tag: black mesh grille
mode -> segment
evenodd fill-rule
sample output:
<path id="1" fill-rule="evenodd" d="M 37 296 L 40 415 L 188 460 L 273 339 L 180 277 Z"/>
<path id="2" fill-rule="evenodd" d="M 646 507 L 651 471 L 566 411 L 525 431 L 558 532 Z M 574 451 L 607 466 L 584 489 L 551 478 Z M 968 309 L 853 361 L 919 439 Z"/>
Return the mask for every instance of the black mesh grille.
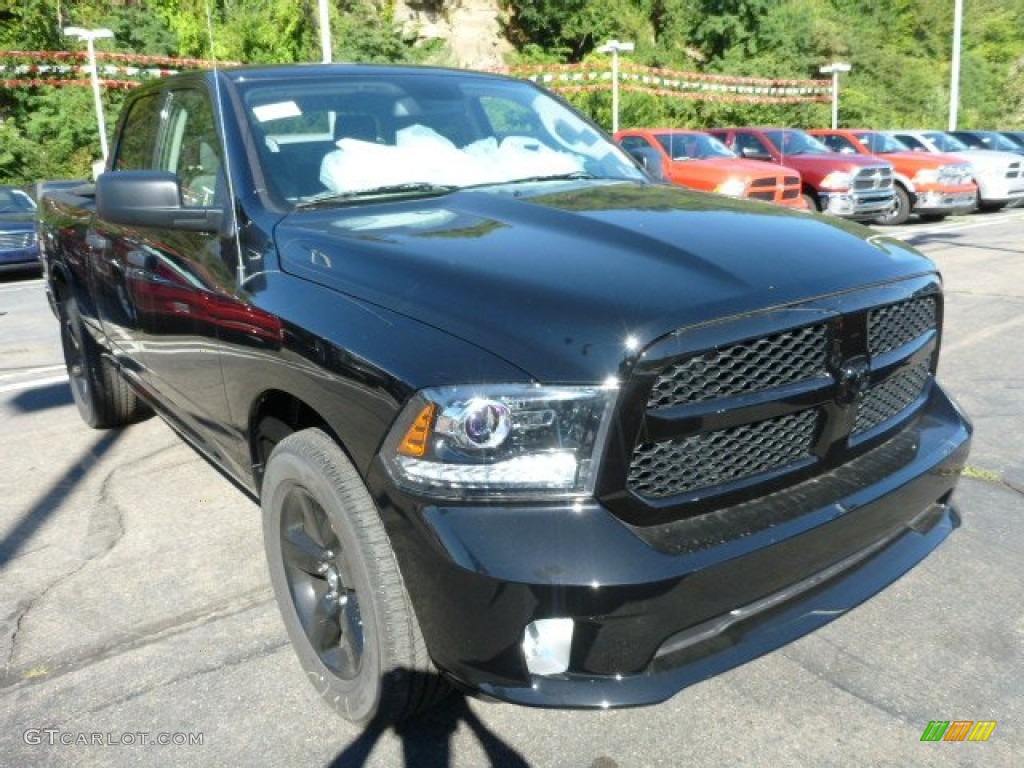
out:
<path id="1" fill-rule="evenodd" d="M 751 188 L 774 188 L 776 185 L 776 179 L 773 177 L 765 177 L 761 178 L 755 179 L 751 182 Z"/>
<path id="2" fill-rule="evenodd" d="M 748 497 L 754 484 L 771 490 L 812 477 L 812 472 L 827 472 L 846 462 L 847 454 L 871 439 L 891 437 L 890 429 L 907 421 L 931 387 L 942 299 L 929 280 L 919 290 L 891 303 L 847 301 L 848 313 L 832 313 L 813 324 L 779 330 L 779 326 L 759 337 L 725 336 L 717 329 L 707 337 L 717 341 L 703 351 L 678 353 L 634 381 L 650 388 L 630 401 L 638 410 L 643 402 L 642 421 L 634 426 L 631 456 L 608 487 L 629 492 L 621 509 L 641 520 L 646 514 L 700 517 Z"/>
<path id="3" fill-rule="evenodd" d="M 811 409 L 748 425 L 673 440 L 641 445 L 634 452 L 629 473 L 628 488 L 641 497 L 656 499 L 682 494 L 786 468 L 809 457 L 818 418 L 817 410 Z"/>
<path id="4" fill-rule="evenodd" d="M 827 326 L 820 324 L 729 346 L 687 359 L 669 368 L 659 376 L 651 392 L 647 407 L 652 410 L 740 395 L 825 376 L 827 353 Z"/>
<path id="5" fill-rule="evenodd" d="M 929 296 L 878 308 L 871 311 L 868 319 L 869 349 L 872 354 L 877 355 L 897 348 L 910 342 L 936 327 L 937 323 L 937 311 L 935 297 Z"/>
<path id="6" fill-rule="evenodd" d="M 928 362 L 923 362 L 909 369 L 896 374 L 868 390 L 858 402 L 854 434 L 860 433 L 868 430 L 895 416 L 908 407 L 923 394 L 930 377 L 930 367 Z"/>
<path id="7" fill-rule="evenodd" d="M 775 191 L 756 191 L 750 193 L 749 196 L 752 199 L 760 200 L 765 201 L 773 201 L 775 198 Z"/>

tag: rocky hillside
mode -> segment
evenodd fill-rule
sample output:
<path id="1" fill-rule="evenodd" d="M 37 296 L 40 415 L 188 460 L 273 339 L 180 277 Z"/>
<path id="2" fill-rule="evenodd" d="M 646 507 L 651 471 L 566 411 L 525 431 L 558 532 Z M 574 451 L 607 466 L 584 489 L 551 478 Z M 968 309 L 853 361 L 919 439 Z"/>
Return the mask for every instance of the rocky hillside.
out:
<path id="1" fill-rule="evenodd" d="M 483 69 L 503 65 L 503 57 L 512 48 L 502 36 L 498 21 L 500 15 L 499 0 L 396 0 L 395 5 L 395 20 L 423 39 L 440 38 L 446 40 L 455 60 L 450 63 L 463 67 Z"/>

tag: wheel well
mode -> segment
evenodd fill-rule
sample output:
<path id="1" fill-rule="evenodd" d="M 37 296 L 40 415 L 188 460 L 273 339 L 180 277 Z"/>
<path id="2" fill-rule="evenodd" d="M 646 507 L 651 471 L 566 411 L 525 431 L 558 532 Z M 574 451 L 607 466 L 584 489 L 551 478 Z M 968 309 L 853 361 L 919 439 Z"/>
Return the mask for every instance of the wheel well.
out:
<path id="1" fill-rule="evenodd" d="M 250 422 L 250 448 L 254 477 L 257 488 L 261 487 L 265 465 L 275 445 L 290 434 L 304 429 L 317 427 L 323 430 L 341 446 L 340 440 L 325 420 L 316 410 L 300 399 L 284 391 L 269 391 L 262 396 L 253 412 Z"/>

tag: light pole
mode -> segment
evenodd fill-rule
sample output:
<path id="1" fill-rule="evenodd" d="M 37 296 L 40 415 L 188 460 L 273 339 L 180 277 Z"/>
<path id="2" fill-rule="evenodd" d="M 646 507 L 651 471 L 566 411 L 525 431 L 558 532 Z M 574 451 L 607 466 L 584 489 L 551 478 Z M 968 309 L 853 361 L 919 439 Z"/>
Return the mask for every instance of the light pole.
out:
<path id="1" fill-rule="evenodd" d="M 948 130 L 956 130 L 958 119 L 959 91 L 961 44 L 963 12 L 963 0 L 955 0 L 954 7 L 954 19 L 953 44 L 951 66 L 951 79 Z"/>
<path id="2" fill-rule="evenodd" d="M 851 69 L 851 64 L 843 62 L 833 62 L 832 64 L 820 67 L 819 71 L 823 74 L 832 74 L 832 80 L 831 126 L 834 131 L 838 126 L 839 80 L 839 73 L 848 73 Z"/>
<path id="3" fill-rule="evenodd" d="M 74 27 L 66 27 L 63 31 L 65 35 L 78 38 L 86 41 L 94 100 L 99 130 L 102 158 L 105 164 L 108 154 L 108 145 L 97 70 L 94 41 L 98 39 L 114 38 L 113 32 L 105 28 L 89 29 Z"/>
<path id="4" fill-rule="evenodd" d="M 328 0 L 319 0 L 318 6 L 319 12 L 320 37 L 322 52 L 322 63 L 331 63 L 332 59 L 332 43 Z"/>
<path id="5" fill-rule="evenodd" d="M 635 48 L 634 42 L 623 42 L 613 39 L 597 49 L 599 53 L 612 53 L 612 133 L 618 132 L 619 124 L 619 54 L 633 52 Z"/>

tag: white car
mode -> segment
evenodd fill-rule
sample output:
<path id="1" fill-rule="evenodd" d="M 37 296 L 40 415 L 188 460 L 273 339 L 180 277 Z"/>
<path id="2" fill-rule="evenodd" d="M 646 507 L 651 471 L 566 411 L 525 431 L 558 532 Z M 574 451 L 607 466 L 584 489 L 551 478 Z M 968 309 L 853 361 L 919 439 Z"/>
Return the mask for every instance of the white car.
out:
<path id="1" fill-rule="evenodd" d="M 897 138 L 907 145 L 911 150 L 936 153 L 951 153 L 958 154 L 971 164 L 979 193 L 979 208 L 983 210 L 996 210 L 1009 204 L 1024 200 L 1024 157 L 1013 153 L 983 149 L 972 149 L 955 137 L 941 131 L 909 130 L 893 130 L 886 133 Z"/>

